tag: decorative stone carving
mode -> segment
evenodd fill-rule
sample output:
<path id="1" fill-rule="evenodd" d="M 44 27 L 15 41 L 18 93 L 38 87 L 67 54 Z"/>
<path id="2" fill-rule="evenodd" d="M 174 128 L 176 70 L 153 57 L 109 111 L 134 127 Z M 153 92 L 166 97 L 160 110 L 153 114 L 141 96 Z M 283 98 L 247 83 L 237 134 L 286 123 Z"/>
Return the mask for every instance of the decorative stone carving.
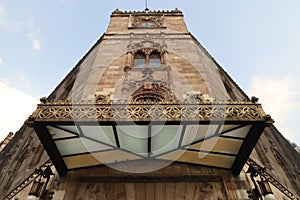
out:
<path id="1" fill-rule="evenodd" d="M 150 52 L 156 51 L 163 55 L 163 54 L 167 52 L 167 47 L 164 36 L 164 33 L 153 35 L 154 34 L 149 34 L 147 33 L 142 35 L 142 37 L 133 33 L 131 33 L 129 43 L 127 49 L 128 47 L 128 53 L 129 53 L 133 56 L 137 51 L 141 51 L 147 55 L 149 55 L 152 53 Z"/>
<path id="2" fill-rule="evenodd" d="M 95 103 L 98 104 L 105 104 L 110 102 L 110 94 L 96 94 L 95 97 Z"/>
<path id="3" fill-rule="evenodd" d="M 151 83 L 151 84 L 163 86 L 167 88 L 172 89 L 171 87 L 170 74 L 170 67 L 163 67 L 154 70 L 150 68 L 136 69 L 134 69 L 126 73 L 124 80 L 121 86 L 122 86 L 121 90 L 128 92 L 126 93 L 131 93 L 147 84 Z"/>
<path id="4" fill-rule="evenodd" d="M 205 97 L 204 99 L 203 94 L 187 94 L 185 100 L 187 102 L 197 103 L 201 103 L 205 101 Z"/>
<path id="5" fill-rule="evenodd" d="M 148 104 L 155 103 L 160 103 L 165 102 L 167 101 L 176 103 L 177 102 L 176 98 L 169 89 L 163 86 L 149 82 L 147 83 L 145 83 L 142 87 L 135 91 L 134 92 L 131 96 L 130 102 L 131 101 L 133 103 L 144 103 Z"/>
<path id="6" fill-rule="evenodd" d="M 133 15 L 130 17 L 129 28 L 164 28 L 164 16 L 162 15 Z"/>
<path id="7" fill-rule="evenodd" d="M 128 102 L 116 102 L 111 105 L 109 104 L 98 104 L 94 105 L 78 104 L 74 105 L 70 104 L 57 106 L 55 105 L 40 105 L 37 110 L 34 120 L 37 121 L 47 121 L 68 120 L 73 121 L 74 117 L 86 120 L 96 119 L 99 121 L 108 121 L 117 119 L 128 120 L 133 120 L 137 121 L 153 119 L 164 119 L 168 121 L 181 120 L 209 120 L 207 121 L 222 119 L 233 121 L 240 121 L 244 120 L 249 121 L 265 121 L 264 113 L 260 106 L 256 104 L 239 104 L 235 105 L 229 104 L 213 104 L 209 103 L 201 104 L 168 104 L 165 102 L 160 103 L 160 107 L 151 106 L 157 102 L 141 102 L 143 103 L 136 102 L 134 103 Z"/>
<path id="8" fill-rule="evenodd" d="M 134 55 L 137 51 L 140 51 L 146 54 L 146 55 L 150 55 L 153 51 L 156 51 L 160 53 L 164 53 L 166 51 L 166 47 L 160 44 L 150 40 L 146 40 L 139 43 L 133 44 L 128 45 L 129 52 Z"/>

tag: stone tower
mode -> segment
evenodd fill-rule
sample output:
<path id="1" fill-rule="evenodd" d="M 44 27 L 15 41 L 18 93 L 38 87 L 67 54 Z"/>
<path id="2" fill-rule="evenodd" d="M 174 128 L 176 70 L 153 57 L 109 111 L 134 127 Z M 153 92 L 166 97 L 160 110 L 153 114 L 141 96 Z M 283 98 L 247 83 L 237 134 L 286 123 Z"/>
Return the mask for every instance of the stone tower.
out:
<path id="1" fill-rule="evenodd" d="M 214 200 L 259 199 L 296 199 L 300 194 L 300 162 L 299 155 L 274 127 L 272 118 L 265 114 L 256 97 L 249 98 L 189 32 L 184 21 L 182 12 L 177 9 L 170 11 L 154 11 L 124 12 L 117 9 L 112 14 L 107 31 L 47 98 L 42 98 L 41 102 L 31 116 L 0 153 L 0 199 L 46 199 L 83 200 L 88 199 L 121 200 L 166 200 L 171 199 L 182 200 L 209 199 Z"/>

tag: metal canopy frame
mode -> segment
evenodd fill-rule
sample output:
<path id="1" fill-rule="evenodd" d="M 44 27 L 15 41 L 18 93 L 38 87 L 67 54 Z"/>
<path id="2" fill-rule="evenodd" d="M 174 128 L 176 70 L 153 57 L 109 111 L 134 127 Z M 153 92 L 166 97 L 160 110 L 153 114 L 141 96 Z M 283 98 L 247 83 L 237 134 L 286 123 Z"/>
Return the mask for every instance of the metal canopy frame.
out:
<path id="1" fill-rule="evenodd" d="M 197 102 L 176 104 L 172 103 L 154 104 L 150 102 L 136 103 L 107 103 L 82 102 L 74 104 L 68 101 L 48 102 L 43 100 L 34 113 L 28 119 L 28 124 L 34 127 L 36 132 L 61 177 L 66 174 L 68 170 L 85 167 L 144 159 L 143 160 L 151 159 L 166 160 L 229 169 L 235 174 L 239 174 L 265 127 L 273 122 L 270 116 L 265 114 L 260 104 L 253 102 Z M 124 133 L 120 130 L 124 127 L 129 127 L 137 124 L 147 137 L 143 139 L 145 152 L 135 152 L 130 146 L 122 144 Z M 84 164 L 73 161 L 77 159 L 88 159 L 96 155 L 115 156 L 114 151 L 130 159 L 110 160 L 106 162 L 91 161 Z M 162 153 L 153 146 L 164 137 L 176 137 L 176 141 L 171 148 L 162 146 Z M 159 132 L 155 143 L 152 129 L 157 129 L 163 126 L 167 131 Z M 216 146 L 209 149 L 201 148 L 206 141 L 212 141 Z M 71 148 L 67 146 L 75 144 L 86 143 L 87 149 L 83 151 L 84 147 Z M 208 161 L 204 162 L 195 157 L 202 153 L 207 155 Z M 110 141 L 99 138 L 101 134 L 110 134 Z M 209 127 L 213 127 L 211 133 L 203 135 L 205 131 L 209 131 Z M 187 136 L 190 132 L 194 132 L 193 136 Z M 97 127 L 101 129 L 100 133 L 96 131 Z M 171 136 L 175 131 L 178 136 Z M 91 130 L 88 134 L 84 129 Z M 196 131 L 190 131 L 196 127 Z M 155 153 L 156 149 L 160 153 Z"/>

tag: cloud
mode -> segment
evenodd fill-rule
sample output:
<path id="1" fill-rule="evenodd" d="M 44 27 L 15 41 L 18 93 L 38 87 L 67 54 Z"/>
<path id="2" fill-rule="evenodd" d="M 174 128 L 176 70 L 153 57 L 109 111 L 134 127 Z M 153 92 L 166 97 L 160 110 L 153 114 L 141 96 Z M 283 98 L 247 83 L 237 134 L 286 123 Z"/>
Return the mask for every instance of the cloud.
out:
<path id="1" fill-rule="evenodd" d="M 38 50 L 40 50 L 41 47 L 40 42 L 35 36 L 35 33 L 32 32 L 28 32 L 30 33 L 27 33 L 27 37 L 32 41 L 33 49 Z M 42 31 L 40 28 L 37 28 L 37 32 L 36 33 L 39 33 Z"/>
<path id="2" fill-rule="evenodd" d="M 33 47 L 35 50 L 39 50 L 41 48 L 39 40 L 35 39 L 33 41 Z"/>
<path id="3" fill-rule="evenodd" d="M 36 30 L 37 33 L 42 33 L 42 29 L 39 27 L 37 27 Z"/>
<path id="4" fill-rule="evenodd" d="M 34 35 L 31 31 L 30 33 L 27 33 L 27 35 L 31 40 L 34 36 Z"/>
<path id="5" fill-rule="evenodd" d="M 3 64 L 3 60 L 1 56 L 0 59 L 0 65 Z"/>
<path id="6" fill-rule="evenodd" d="M 62 4 L 66 2 L 66 0 L 59 0 L 58 3 L 58 4 Z"/>
<path id="7" fill-rule="evenodd" d="M 5 14 L 5 10 L 3 6 L 1 4 L 0 7 L 0 16 L 3 16 Z"/>
<path id="8" fill-rule="evenodd" d="M 0 4 L 0 31 L 1 29 L 9 33 L 23 32 L 27 31 L 28 32 L 27 37 L 31 40 L 33 49 L 36 50 L 40 50 L 41 46 L 40 42 L 37 38 L 37 34 L 38 35 L 42 33 L 42 29 L 38 26 L 35 25 L 35 21 L 32 19 L 28 19 L 24 18 L 16 20 L 14 19 L 9 18 L 9 16 L 7 14 L 4 6 Z"/>
<path id="9" fill-rule="evenodd" d="M 20 14 L 13 16 L 14 15 L 8 15 L 4 6 L 0 4 L 0 31 L 1 29 L 9 33 L 14 33 L 19 32 L 30 31 L 35 33 L 38 34 L 42 33 L 42 29 L 40 27 L 36 26 L 34 19 L 23 17 L 18 15 Z M 12 18 L 12 16 L 14 17 L 17 16 L 17 18 Z M 31 33 L 32 35 L 33 38 L 33 33 Z"/>
<path id="10" fill-rule="evenodd" d="M 266 112 L 271 114 L 273 118 L 277 121 L 286 121 L 289 116 L 290 111 L 292 111 L 298 105 L 292 100 L 296 95 L 296 90 L 294 80 L 294 78 L 290 77 L 279 78 L 274 76 L 268 77 L 259 76 L 255 76 L 252 81 L 252 84 L 249 90 L 250 94 L 259 97 L 263 107 Z"/>
<path id="11" fill-rule="evenodd" d="M 0 79 L 0 108 L 1 112 L 0 119 L 1 123 L 0 124 L 0 142 L 4 139 L 9 132 L 17 132 L 24 122 L 28 117 L 35 110 L 38 100 L 32 96 L 14 88 L 9 85 L 8 82 L 2 81 Z"/>
<path id="12" fill-rule="evenodd" d="M 286 136 L 292 141 L 296 138 L 298 138 L 297 131 L 297 124 L 293 124 L 292 120 L 295 116 L 299 116 L 300 112 L 300 108 L 299 103 L 295 102 L 297 98 L 295 98 L 299 95 L 298 92 L 300 89 L 295 78 L 291 76 L 281 78 L 274 76 L 270 76 L 266 77 L 262 76 L 254 76 L 249 90 L 249 94 L 259 97 L 261 103 L 264 110 L 267 114 L 270 114 L 275 121 L 275 126 Z"/>
<path id="13" fill-rule="evenodd" d="M 17 76 L 20 81 L 22 85 L 22 89 L 29 89 L 30 87 L 29 81 L 28 80 L 22 70 L 17 70 L 17 73 L 16 71 Z"/>
<path id="14" fill-rule="evenodd" d="M 61 6 L 61 5 L 65 5 L 70 6 L 74 5 L 77 3 L 75 1 L 63 0 L 58 0 L 57 4 Z"/>
<path id="15" fill-rule="evenodd" d="M 23 25 L 22 23 L 15 20 L 9 20 L 7 17 L 5 9 L 3 5 L 0 5 L 0 29 L 1 29 L 8 32 L 13 33 L 14 33 L 20 30 Z"/>

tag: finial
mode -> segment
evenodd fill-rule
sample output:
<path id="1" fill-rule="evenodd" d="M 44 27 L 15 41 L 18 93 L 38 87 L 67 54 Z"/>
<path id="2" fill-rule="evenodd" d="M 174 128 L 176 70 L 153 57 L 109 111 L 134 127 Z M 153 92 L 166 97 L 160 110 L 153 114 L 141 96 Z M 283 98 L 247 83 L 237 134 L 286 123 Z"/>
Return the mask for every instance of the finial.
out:
<path id="1" fill-rule="evenodd" d="M 145 11 L 149 11 L 148 6 L 148 0 L 145 0 Z"/>

